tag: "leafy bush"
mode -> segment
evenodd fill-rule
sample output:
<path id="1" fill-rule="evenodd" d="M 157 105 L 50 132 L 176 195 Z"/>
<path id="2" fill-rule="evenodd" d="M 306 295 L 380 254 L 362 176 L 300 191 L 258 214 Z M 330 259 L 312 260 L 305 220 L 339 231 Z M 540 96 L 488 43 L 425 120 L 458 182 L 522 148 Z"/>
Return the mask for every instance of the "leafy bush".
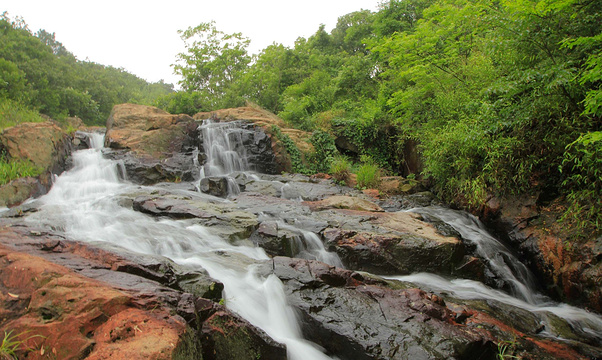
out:
<path id="1" fill-rule="evenodd" d="M 597 233 L 602 232 L 602 191 L 602 131 L 585 133 L 567 147 L 567 150 L 560 170 L 568 174 L 562 185 L 567 189 L 567 198 L 571 203 L 562 218 L 563 221 L 574 224 L 578 231 L 586 233 L 593 231 Z"/>
<path id="2" fill-rule="evenodd" d="M 346 183 L 350 176 L 352 167 L 350 161 L 346 157 L 339 155 L 334 158 L 330 163 L 329 174 L 332 175 L 335 180 L 340 183 Z"/>
<path id="3" fill-rule="evenodd" d="M 321 130 L 315 130 L 312 134 L 310 141 L 314 147 L 315 151 L 310 157 L 311 169 L 314 172 L 328 172 L 330 168 L 330 165 L 333 159 L 338 153 L 335 145 L 333 136 L 326 132 Z"/>

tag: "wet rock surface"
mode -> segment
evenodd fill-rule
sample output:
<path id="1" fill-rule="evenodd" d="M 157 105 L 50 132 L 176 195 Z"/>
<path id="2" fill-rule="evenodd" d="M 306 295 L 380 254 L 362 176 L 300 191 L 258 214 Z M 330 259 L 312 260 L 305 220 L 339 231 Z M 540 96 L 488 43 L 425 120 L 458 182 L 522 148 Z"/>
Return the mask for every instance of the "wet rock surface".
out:
<path id="1" fill-rule="evenodd" d="M 127 179 L 134 182 L 147 185 L 163 181 L 191 181 L 198 175 L 198 167 L 195 163 L 194 158 L 200 144 L 199 139 L 198 124 L 192 117 L 185 115 L 172 115 L 157 108 L 146 106 L 130 104 L 122 104 L 114 107 L 107 122 L 106 130 L 105 145 L 109 150 L 105 152 L 108 158 L 122 161 L 127 174 Z"/>
<path id="2" fill-rule="evenodd" d="M 602 238 L 592 238 L 584 240 L 567 240 L 574 234 L 568 234 L 557 221 L 560 217 L 564 204 L 556 203 L 546 207 L 539 205 L 537 197 L 526 197 L 522 198 L 491 199 L 480 215 L 484 222 L 494 229 L 498 235 L 513 247 L 541 280 L 548 294 L 557 299 L 589 308 L 602 314 Z"/>
<path id="3" fill-rule="evenodd" d="M 311 340 L 322 346 L 331 354 L 341 359 L 495 359 L 498 352 L 496 344 L 501 341 L 515 341 L 513 353 L 533 358 L 544 359 L 567 358 L 578 359 L 584 357 L 570 346 L 558 344 L 538 336 L 533 332 L 523 332 L 490 316 L 486 313 L 459 302 L 453 302 L 437 295 L 415 288 L 410 283 L 396 283 L 392 285 L 383 280 L 353 271 L 339 269 L 319 262 L 281 257 L 276 257 L 271 264 L 266 264 L 262 270 L 266 273 L 273 273 L 286 283 L 289 301 L 301 312 L 304 334 Z M 520 312 L 510 313 L 514 316 L 519 316 Z"/>
<path id="4" fill-rule="evenodd" d="M 0 186 L 0 207 L 11 207 L 19 204 L 31 197 L 37 197 L 47 192 L 52 184 L 52 175 L 61 173 L 70 167 L 69 156 L 73 148 L 70 136 L 51 121 L 40 123 L 23 123 L 10 128 L 4 129 L 0 135 L 0 154 L 8 161 L 27 161 L 40 170 L 41 174 L 37 177 L 21 178 L 4 185 Z"/>
<path id="5" fill-rule="evenodd" d="M 71 241 L 47 229 L 26 227 L 18 221 L 18 217 L 0 219 L 0 304 L 0 329 L 13 332 L 25 344 L 18 353 L 24 359 L 41 359 L 49 356 L 64 359 L 103 359 L 107 358 L 156 359 L 185 358 L 231 359 L 230 354 L 236 354 L 248 359 L 261 358 L 287 358 L 285 349 L 243 319 L 217 304 L 222 295 L 223 285 L 213 279 L 202 269 L 189 269 L 176 264 L 165 258 L 138 254 L 100 244 L 96 246 Z M 224 347 L 224 333 L 233 341 L 230 350 L 216 355 L 215 350 Z"/>

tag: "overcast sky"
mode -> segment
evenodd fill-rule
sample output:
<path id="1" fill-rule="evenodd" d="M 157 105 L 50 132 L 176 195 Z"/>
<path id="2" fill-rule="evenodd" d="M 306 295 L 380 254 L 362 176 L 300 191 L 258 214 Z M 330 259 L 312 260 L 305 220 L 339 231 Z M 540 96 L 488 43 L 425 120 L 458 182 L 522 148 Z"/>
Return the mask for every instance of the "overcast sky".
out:
<path id="1" fill-rule="evenodd" d="M 309 37 L 317 30 L 320 24 L 325 24 L 328 32 L 335 27 L 339 16 L 362 9 L 376 11 L 382 0 L 219 0 L 171 0 L 166 1 L 112 0 L 93 1 L 77 0 L 1 0 L 0 12 L 7 11 L 11 19 L 22 16 L 32 32 L 42 29 L 56 34 L 56 39 L 81 60 L 87 60 L 124 69 L 151 82 L 162 80 L 175 84 L 179 80 L 170 67 L 175 61 L 177 53 L 184 51 L 183 43 L 176 31 L 214 20 L 218 29 L 227 33 L 239 32 L 251 39 L 250 52 L 255 53 L 275 42 L 291 47 L 298 37 Z"/>

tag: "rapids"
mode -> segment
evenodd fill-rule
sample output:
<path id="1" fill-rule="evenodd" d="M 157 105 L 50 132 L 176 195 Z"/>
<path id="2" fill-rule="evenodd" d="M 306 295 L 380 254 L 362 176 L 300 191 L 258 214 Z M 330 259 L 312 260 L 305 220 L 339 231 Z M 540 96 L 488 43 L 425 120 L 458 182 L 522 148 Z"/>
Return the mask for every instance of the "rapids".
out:
<path id="1" fill-rule="evenodd" d="M 157 219 L 123 206 L 122 201 L 142 188 L 123 179 L 120 162 L 104 158 L 102 153 L 103 135 L 90 134 L 93 148 L 73 153 L 73 168 L 58 177 L 49 193 L 41 198 L 39 210 L 26 218 L 28 222 L 45 225 L 63 232 L 71 239 L 92 243 L 108 243 L 139 253 L 164 256 L 178 263 L 203 268 L 213 277 L 224 284 L 224 297 L 228 308 L 236 312 L 277 341 L 286 344 L 289 359 L 325 359 L 329 358 L 320 347 L 303 338 L 299 321 L 293 308 L 288 304 L 283 283 L 276 275 L 260 276 L 256 271 L 258 264 L 270 259 L 262 248 L 242 244 L 233 245 L 225 239 L 212 233 L 205 227 L 186 220 Z M 450 225 L 460 233 L 464 239 L 475 244 L 477 253 L 508 292 L 488 287 L 476 281 L 461 279 L 448 279 L 432 274 L 420 273 L 407 276 L 390 276 L 389 279 L 414 283 L 426 290 L 455 298 L 494 300 L 538 314 L 545 324 L 548 312 L 565 319 L 584 336 L 602 342 L 602 319 L 584 310 L 553 302 L 538 292 L 533 275 L 504 245 L 488 233 L 478 220 L 465 213 L 437 207 L 414 208 L 412 211 L 438 218 Z M 230 194 L 236 195 L 240 190 L 231 174 L 245 171 L 249 177 L 253 177 L 238 130 L 231 125 L 205 123 L 202 128 L 205 153 L 208 157 L 200 173 L 201 178 L 208 176 L 227 176 L 231 185 Z M 339 267 L 344 266 L 336 254 L 327 251 L 319 237 L 314 233 L 296 228 L 275 218 L 280 228 L 298 234 L 299 257 L 318 260 Z M 216 199 L 206 194 L 194 195 Z M 282 188 L 282 197 L 289 197 Z M 558 336 L 549 332 L 550 337 Z"/>

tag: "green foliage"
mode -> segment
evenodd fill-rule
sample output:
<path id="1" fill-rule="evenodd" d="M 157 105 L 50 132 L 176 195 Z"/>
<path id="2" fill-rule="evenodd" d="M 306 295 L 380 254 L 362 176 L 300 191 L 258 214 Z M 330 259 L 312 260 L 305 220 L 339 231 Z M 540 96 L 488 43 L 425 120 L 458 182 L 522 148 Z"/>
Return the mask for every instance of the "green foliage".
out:
<path id="1" fill-rule="evenodd" d="M 0 157 L 0 185 L 6 184 L 13 180 L 23 177 L 36 177 L 42 173 L 42 169 L 34 165 L 28 160 L 11 160 L 7 161 L 4 157 Z"/>
<path id="2" fill-rule="evenodd" d="M 333 158 L 330 164 L 330 167 L 328 173 L 333 176 L 336 182 L 343 184 L 347 182 L 351 173 L 352 166 L 350 161 L 346 157 L 339 155 Z"/>
<path id="3" fill-rule="evenodd" d="M 16 354 L 20 347 L 22 343 L 22 341 L 16 339 L 18 335 L 13 335 L 11 331 L 4 332 L 4 336 L 0 345 L 0 359 L 4 360 L 8 360 L 12 359 L 17 360 L 18 358 Z"/>
<path id="4" fill-rule="evenodd" d="M 377 188 L 380 183 L 381 172 L 379 168 L 376 164 L 372 163 L 363 163 L 358 169 L 356 174 L 357 176 L 357 188 L 360 189 Z"/>
<path id="5" fill-rule="evenodd" d="M 314 147 L 315 151 L 310 157 L 310 163 L 313 165 L 311 170 L 314 172 L 320 172 L 325 173 L 329 171 L 331 162 L 338 153 L 335 145 L 333 136 L 326 132 L 321 130 L 315 130 L 312 134 L 310 141 Z"/>
<path id="6" fill-rule="evenodd" d="M 34 36 L 21 18 L 11 20 L 5 11 L 0 18 L 0 93 L 0 98 L 9 99 L 20 103 L 31 109 L 36 110 L 57 120 L 70 116 L 78 116 L 88 124 L 103 125 L 113 106 L 120 103 L 130 102 L 151 104 L 156 97 L 173 91 L 172 85 L 161 82 L 151 84 L 123 70 L 84 61 L 80 61 L 55 39 L 55 34 L 40 29 Z"/>
<path id="7" fill-rule="evenodd" d="M 184 114 L 193 115 L 199 112 L 210 110 L 204 107 L 202 101 L 200 92 L 188 92 L 180 91 L 161 96 L 155 100 L 154 105 L 172 114 Z"/>
<path id="8" fill-rule="evenodd" d="M 37 111 L 32 110 L 20 103 L 12 100 L 0 97 L 0 130 L 17 125 L 17 124 L 25 122 L 43 122 L 44 120 Z"/>
<path id="9" fill-rule="evenodd" d="M 575 225 L 581 235 L 594 233 L 598 234 L 602 233 L 602 192 L 602 131 L 585 133 L 567 146 L 562 165 L 560 170 L 568 174 L 562 184 L 566 190 L 570 205 L 564 214 L 562 220 Z"/>
<path id="10" fill-rule="evenodd" d="M 186 45 L 187 52 L 178 54 L 178 63 L 174 65 L 175 72 L 184 78 L 180 83 L 187 92 L 198 91 L 201 95 L 202 100 L 211 110 L 215 109 L 240 105 L 244 103 L 238 95 L 237 83 L 235 82 L 244 72 L 252 59 L 246 54 L 250 41 L 239 33 L 227 34 L 216 29 L 214 21 L 209 23 L 203 23 L 179 32 Z"/>
<path id="11" fill-rule="evenodd" d="M 304 174 L 309 172 L 303 163 L 303 159 L 300 151 L 298 148 L 289 136 L 283 133 L 279 127 L 275 125 L 271 126 L 271 131 L 276 137 L 283 145 L 285 149 L 291 160 L 292 170 L 295 173 L 300 173 Z"/>

